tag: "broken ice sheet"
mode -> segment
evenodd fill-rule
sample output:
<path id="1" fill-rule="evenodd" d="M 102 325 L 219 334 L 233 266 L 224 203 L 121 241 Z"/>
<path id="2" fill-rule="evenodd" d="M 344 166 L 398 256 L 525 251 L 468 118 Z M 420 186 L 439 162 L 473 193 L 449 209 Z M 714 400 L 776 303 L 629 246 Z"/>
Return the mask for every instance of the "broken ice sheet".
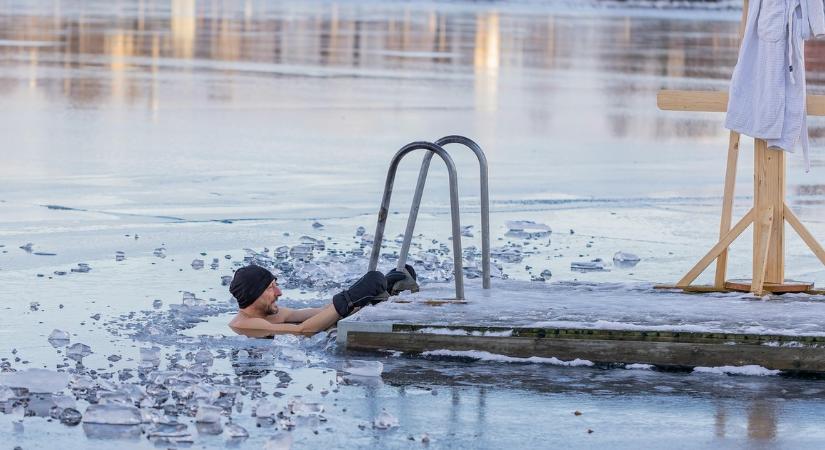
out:
<path id="1" fill-rule="evenodd" d="M 229 438 L 245 438 L 249 437 L 248 431 L 243 427 L 237 424 L 233 423 L 229 423 L 225 428 L 225 432 Z"/>
<path id="2" fill-rule="evenodd" d="M 548 225 L 527 220 L 515 220 L 513 221 L 507 221 L 506 226 L 508 230 L 505 234 L 507 236 L 525 238 L 537 238 L 544 237 L 551 234 L 552 230 Z"/>
<path id="3" fill-rule="evenodd" d="M 33 368 L 24 371 L 0 373 L 0 385 L 4 385 L 9 387 L 24 388 L 28 389 L 32 393 L 49 393 L 62 391 L 68 384 L 68 376 L 66 373 L 58 372 L 46 369 Z"/>
<path id="4" fill-rule="evenodd" d="M 54 329 L 50 335 L 49 334 L 48 340 L 54 348 L 65 346 L 69 344 L 70 340 L 70 336 L 68 332 L 62 330 Z"/>
<path id="5" fill-rule="evenodd" d="M 201 259 L 194 259 L 191 264 L 192 268 L 196 270 L 198 270 L 203 269 L 204 265 L 204 261 Z"/>
<path id="6" fill-rule="evenodd" d="M 66 348 L 66 356 L 69 358 L 79 362 L 85 357 L 92 353 L 91 349 L 88 345 L 80 343 L 76 343 Z"/>
<path id="7" fill-rule="evenodd" d="M 195 419 L 196 422 L 205 423 L 220 423 L 223 409 L 219 407 L 207 405 L 200 405 L 198 407 Z"/>
<path id="8" fill-rule="evenodd" d="M 383 430 L 400 426 L 398 418 L 388 412 L 384 409 L 383 409 L 374 420 L 373 425 L 374 428 Z"/>
<path id="9" fill-rule="evenodd" d="M 142 417 L 139 409 L 132 405 L 114 404 L 90 405 L 83 415 L 83 423 L 89 423 L 115 425 L 139 425 L 142 421 Z"/>
<path id="10" fill-rule="evenodd" d="M 302 397 L 298 396 L 294 396 L 288 403 L 288 408 L 291 414 L 302 416 L 317 415 L 324 412 L 324 406 L 319 403 L 310 403 L 304 402 Z"/>
<path id="11" fill-rule="evenodd" d="M 630 253 L 620 251 L 615 253 L 613 257 L 613 261 L 615 266 L 626 268 L 633 267 L 639 263 L 640 259 L 637 255 Z"/>
<path id="12" fill-rule="evenodd" d="M 590 261 L 575 261 L 571 263 L 571 270 L 580 272 L 601 271 L 605 271 L 605 266 L 603 260 L 598 258 Z"/>
<path id="13" fill-rule="evenodd" d="M 343 371 L 355 376 L 374 377 L 380 377 L 383 371 L 383 364 L 379 361 L 351 360 L 344 361 Z"/>

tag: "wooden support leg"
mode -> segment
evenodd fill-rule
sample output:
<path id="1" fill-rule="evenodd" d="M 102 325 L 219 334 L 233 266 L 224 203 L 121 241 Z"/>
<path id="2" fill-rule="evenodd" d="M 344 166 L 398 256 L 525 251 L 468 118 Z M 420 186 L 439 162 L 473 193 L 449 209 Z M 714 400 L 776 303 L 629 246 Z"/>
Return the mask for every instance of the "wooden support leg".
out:
<path id="1" fill-rule="evenodd" d="M 823 264 L 825 264 L 825 250 L 817 241 L 814 237 L 804 226 L 787 205 L 785 205 L 784 217 L 791 226 Z"/>
<path id="2" fill-rule="evenodd" d="M 733 201 L 737 166 L 739 153 L 740 134 L 731 130 L 729 141 L 722 210 L 720 226 L 720 240 L 730 229 L 732 218 Z M 717 258 L 714 288 L 724 289 L 726 275 L 728 251 L 726 247 Z"/>
<path id="3" fill-rule="evenodd" d="M 695 280 L 721 252 L 727 248 L 754 220 L 755 211 L 751 208 L 731 230 L 727 232 L 711 250 L 675 285 L 682 288 L 689 286 L 691 282 Z"/>
<path id="4" fill-rule="evenodd" d="M 759 221 L 765 212 L 770 207 L 773 213 L 773 227 L 767 228 L 758 226 L 754 228 L 753 243 L 753 261 L 752 280 L 756 281 L 759 276 L 766 283 L 780 284 L 784 283 L 784 218 L 785 178 L 785 153 L 780 150 L 768 149 L 766 141 L 756 138 L 755 143 L 754 176 L 754 208 L 756 212 L 755 220 Z M 767 264 L 763 269 L 760 247 L 768 242 Z M 770 229 L 771 237 L 766 240 L 761 234 L 766 229 Z"/>
<path id="5" fill-rule="evenodd" d="M 751 292 L 758 296 L 762 296 L 764 292 L 764 285 L 769 255 L 769 248 L 772 237 L 772 229 L 774 224 L 774 213 L 772 207 L 768 207 L 759 217 L 757 223 L 755 221 L 754 234 L 759 236 L 759 241 L 754 244 L 754 271 L 751 286 Z"/>

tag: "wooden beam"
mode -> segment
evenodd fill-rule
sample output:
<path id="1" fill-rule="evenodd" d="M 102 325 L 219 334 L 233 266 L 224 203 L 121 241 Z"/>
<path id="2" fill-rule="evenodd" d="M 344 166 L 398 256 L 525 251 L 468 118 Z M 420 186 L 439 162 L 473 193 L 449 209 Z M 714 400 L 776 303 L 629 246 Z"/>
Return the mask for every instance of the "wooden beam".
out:
<path id="1" fill-rule="evenodd" d="M 773 207 L 771 206 L 761 212 L 754 228 L 753 265 L 753 271 L 751 287 L 751 293 L 761 297 L 764 293 L 764 283 L 767 277 L 767 268 L 770 264 L 769 259 L 769 249 L 772 239 L 772 230 L 774 223 Z"/>
<path id="2" fill-rule="evenodd" d="M 754 166 L 754 207 L 756 214 L 754 220 L 758 223 L 762 223 L 763 215 L 770 207 L 773 212 L 772 227 L 755 227 L 753 237 L 753 280 L 756 280 L 756 272 L 764 270 L 764 281 L 769 283 L 780 284 L 784 283 L 784 210 L 785 188 L 785 151 L 769 149 L 765 140 L 755 139 Z M 763 270 L 762 262 L 757 256 L 761 251 L 760 246 L 763 242 L 760 235 L 763 230 L 770 230 L 770 235 L 767 257 L 767 264 Z"/>
<path id="3" fill-rule="evenodd" d="M 657 95 L 657 104 L 660 110 L 681 111 L 708 112 L 726 112 L 728 101 L 728 93 L 723 91 L 696 91 L 674 90 L 661 90 Z M 807 116 L 825 116 L 825 95 L 807 95 Z"/>
<path id="4" fill-rule="evenodd" d="M 775 341 L 759 337 L 752 340 L 746 335 L 704 333 L 700 336 L 693 333 L 645 331 L 633 332 L 582 329 L 578 330 L 546 330 L 538 337 L 456 335 L 413 332 L 375 332 L 351 331 L 347 333 L 346 348 L 371 351 L 392 350 L 415 353 L 437 350 L 470 351 L 483 351 L 515 357 L 553 357 L 563 360 L 583 359 L 602 364 L 621 363 L 643 363 L 666 367 L 725 366 L 759 365 L 770 369 L 825 372 L 825 349 L 819 341 L 809 344 L 810 339 L 806 337 L 777 336 Z M 795 342 L 794 346 L 783 346 L 774 343 Z"/>
<path id="5" fill-rule="evenodd" d="M 784 216 L 786 220 L 823 264 L 825 264 L 825 250 L 817 241 L 814 237 L 805 227 L 789 207 L 785 203 L 784 208 Z"/>
<path id="6" fill-rule="evenodd" d="M 739 236 L 754 220 L 755 211 L 751 208 L 729 232 L 725 234 L 709 252 L 675 285 L 681 288 L 686 287 L 699 276 L 710 263 Z"/>
<path id="7" fill-rule="evenodd" d="M 740 134 L 731 130 L 729 138 L 729 144 L 725 180 L 722 212 L 720 224 L 720 240 L 730 229 L 732 218 L 732 213 L 736 174 L 739 152 Z M 714 286 L 718 288 L 724 288 L 726 277 L 727 261 L 728 251 L 726 247 L 720 254 L 717 260 Z"/>

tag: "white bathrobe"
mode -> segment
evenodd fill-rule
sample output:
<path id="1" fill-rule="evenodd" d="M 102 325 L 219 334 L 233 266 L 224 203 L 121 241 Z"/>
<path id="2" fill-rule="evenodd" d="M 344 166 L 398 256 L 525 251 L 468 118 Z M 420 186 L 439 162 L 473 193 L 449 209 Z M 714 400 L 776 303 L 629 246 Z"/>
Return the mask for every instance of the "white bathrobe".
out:
<path id="1" fill-rule="evenodd" d="M 802 146 L 807 168 L 808 138 L 806 119 L 806 92 L 804 58 L 804 40 L 825 36 L 825 8 L 822 0 L 752 0 L 748 12 L 745 32 L 731 82 L 725 128 L 756 138 L 765 139 L 770 147 L 793 152 L 798 141 Z"/>

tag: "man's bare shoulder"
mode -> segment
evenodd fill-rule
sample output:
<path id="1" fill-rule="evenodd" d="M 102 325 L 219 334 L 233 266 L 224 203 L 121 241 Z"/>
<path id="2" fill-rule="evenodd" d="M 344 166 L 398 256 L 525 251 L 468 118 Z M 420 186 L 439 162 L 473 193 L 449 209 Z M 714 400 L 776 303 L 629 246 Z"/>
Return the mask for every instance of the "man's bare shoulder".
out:
<path id="1" fill-rule="evenodd" d="M 244 335 L 250 337 L 268 337 L 274 334 L 287 333 L 294 333 L 297 331 L 290 328 L 295 326 L 291 324 L 284 324 L 282 318 L 279 322 L 277 316 L 281 314 L 281 310 L 277 315 L 272 315 L 262 318 L 245 316 L 243 313 L 239 313 L 229 322 L 228 326 L 237 334 Z M 274 328 L 273 325 L 279 325 Z"/>

